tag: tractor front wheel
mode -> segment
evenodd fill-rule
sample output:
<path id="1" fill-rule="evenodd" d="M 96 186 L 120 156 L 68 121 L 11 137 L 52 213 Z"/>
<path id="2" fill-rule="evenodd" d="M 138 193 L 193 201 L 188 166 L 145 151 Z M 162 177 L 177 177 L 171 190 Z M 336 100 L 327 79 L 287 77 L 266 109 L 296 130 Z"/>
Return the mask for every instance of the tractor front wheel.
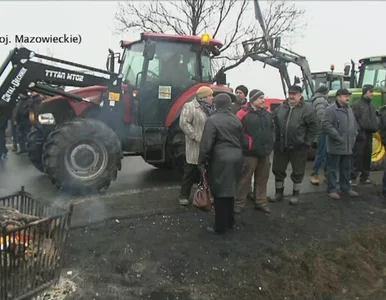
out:
<path id="1" fill-rule="evenodd" d="M 49 135 L 43 149 L 43 165 L 47 174 L 54 185 L 61 189 L 74 192 L 107 189 L 112 181 L 116 180 L 118 171 L 121 169 L 121 159 L 123 158 L 120 141 L 118 140 L 117 136 L 107 125 L 100 121 L 93 119 L 76 119 L 60 125 Z"/>
<path id="2" fill-rule="evenodd" d="M 383 170 L 384 168 L 384 162 L 386 158 L 386 151 L 384 146 L 382 142 L 381 136 L 379 132 L 377 132 L 373 134 L 373 139 L 372 146 L 373 146 L 371 162 L 371 171 L 376 171 Z"/>

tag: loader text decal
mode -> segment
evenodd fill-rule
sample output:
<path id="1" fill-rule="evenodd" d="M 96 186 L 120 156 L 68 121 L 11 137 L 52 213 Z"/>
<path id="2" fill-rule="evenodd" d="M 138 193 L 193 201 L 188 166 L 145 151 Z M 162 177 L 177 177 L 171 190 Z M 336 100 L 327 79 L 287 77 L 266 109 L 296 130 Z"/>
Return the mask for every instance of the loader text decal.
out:
<path id="1" fill-rule="evenodd" d="M 83 82 L 84 78 L 84 76 L 82 75 L 64 72 L 57 71 L 51 70 L 45 70 L 45 76 L 47 77 L 59 79 L 76 81 L 81 82 Z"/>
<path id="2" fill-rule="evenodd" d="M 27 71 L 27 69 L 23 67 L 22 67 L 16 77 L 11 81 L 10 86 L 6 92 L 6 93 L 2 95 L 1 99 L 7 102 L 10 102 L 12 96 L 17 88 L 18 86 L 19 88 L 22 79 L 25 75 Z"/>

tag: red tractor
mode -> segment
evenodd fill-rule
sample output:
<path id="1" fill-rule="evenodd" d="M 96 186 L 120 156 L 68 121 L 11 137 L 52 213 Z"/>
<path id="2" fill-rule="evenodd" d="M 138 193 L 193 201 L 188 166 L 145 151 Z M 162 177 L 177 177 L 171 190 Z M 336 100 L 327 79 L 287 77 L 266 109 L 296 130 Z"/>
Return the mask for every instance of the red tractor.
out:
<path id="1" fill-rule="evenodd" d="M 15 105 L 18 94 L 26 89 L 50 96 L 42 101 L 39 105 L 31 106 L 30 119 L 34 126 L 28 137 L 28 148 L 31 161 L 41 171 L 46 173 L 56 187 L 67 190 L 105 189 L 116 179 L 124 153 L 142 156 L 145 161 L 158 168 L 180 168 L 185 160 L 185 137 L 179 126 L 179 117 L 183 104 L 194 99 L 196 90 L 201 86 L 211 86 L 215 93 L 226 92 L 234 99 L 232 91 L 226 84 L 226 76 L 221 70 L 213 77 L 211 58 L 220 54 L 221 42 L 211 39 L 206 33 L 202 37 L 147 33 L 142 33 L 140 40 L 133 42 L 122 42 L 123 54 L 119 55 L 111 50 L 107 61 L 107 71 L 37 54 L 24 48 L 14 49 L 0 68 L 0 77 L 12 61 L 12 69 L 0 86 L 0 112 L 9 113 Z M 77 71 L 44 63 L 45 60 L 81 69 Z M 68 92 L 51 85 L 81 87 Z M 119 69 L 115 74 L 114 67 L 118 57 Z"/>

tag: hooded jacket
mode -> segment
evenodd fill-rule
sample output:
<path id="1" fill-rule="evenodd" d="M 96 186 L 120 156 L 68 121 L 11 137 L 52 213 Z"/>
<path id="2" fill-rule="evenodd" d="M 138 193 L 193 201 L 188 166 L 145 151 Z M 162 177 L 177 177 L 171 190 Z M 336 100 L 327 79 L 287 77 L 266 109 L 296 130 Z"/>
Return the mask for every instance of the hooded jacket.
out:
<path id="1" fill-rule="evenodd" d="M 315 93 L 315 95 L 311 98 L 311 102 L 316 115 L 317 121 L 319 125 L 320 126 L 321 126 L 322 118 L 324 113 L 326 109 L 330 104 L 329 102 L 328 95 L 326 94 L 319 93 Z"/>

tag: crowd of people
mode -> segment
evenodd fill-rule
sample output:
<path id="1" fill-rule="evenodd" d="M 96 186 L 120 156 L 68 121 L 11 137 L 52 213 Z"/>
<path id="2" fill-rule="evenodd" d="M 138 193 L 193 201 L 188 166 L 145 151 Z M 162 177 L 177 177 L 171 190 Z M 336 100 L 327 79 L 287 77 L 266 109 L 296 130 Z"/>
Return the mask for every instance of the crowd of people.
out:
<path id="1" fill-rule="evenodd" d="M 235 223 L 234 213 L 239 214 L 245 209 L 247 199 L 253 200 L 255 208 L 270 214 L 269 202 L 273 203 L 284 200 L 284 184 L 289 163 L 293 166 L 290 178 L 292 182 L 292 194 L 289 198 L 289 204 L 298 205 L 301 186 L 304 178 L 308 152 L 316 138 L 317 144 L 317 153 L 314 161 L 311 184 L 319 185 L 319 170 L 323 168 L 328 197 L 337 201 L 343 194 L 353 198 L 360 195 L 352 189 L 358 184 L 371 184 L 369 177 L 372 143 L 372 134 L 380 129 L 386 145 L 386 109 L 382 110 L 379 123 L 375 108 L 371 102 L 374 89 L 372 85 L 365 85 L 362 90 L 362 97 L 350 108 L 349 104 L 351 92 L 344 88 L 338 90 L 332 102 L 328 96 L 329 90 L 326 86 L 319 87 L 310 101 L 305 101 L 302 95 L 302 88 L 296 85 L 289 87 L 288 98 L 270 113 L 265 106 L 265 96 L 263 91 L 254 88 L 248 94 L 248 88 L 242 85 L 235 89 L 236 101 L 232 102 L 231 97 L 225 93 L 221 93 L 214 97 L 212 88 L 204 86 L 197 90 L 195 99 L 185 104 L 180 115 L 180 126 L 185 134 L 186 142 L 186 160 L 179 199 L 180 205 L 189 205 L 189 197 L 193 185 L 199 182 L 206 174 L 214 202 L 215 216 L 214 225 L 207 228 L 209 232 L 224 233 L 233 228 Z M 267 187 L 270 174 L 272 153 L 272 172 L 275 179 L 275 192 L 273 197 L 267 197 Z M 385 171 L 383 194 L 386 198 L 386 173 Z"/>

